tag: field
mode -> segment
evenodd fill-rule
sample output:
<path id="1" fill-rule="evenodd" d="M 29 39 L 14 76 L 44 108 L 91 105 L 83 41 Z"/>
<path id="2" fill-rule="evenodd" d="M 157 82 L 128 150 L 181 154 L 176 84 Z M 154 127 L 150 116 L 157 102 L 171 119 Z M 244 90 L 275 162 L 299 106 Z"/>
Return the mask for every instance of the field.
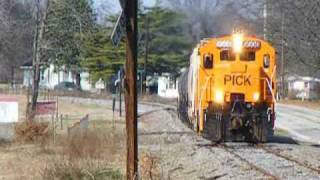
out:
<path id="1" fill-rule="evenodd" d="M 67 100 L 59 100 L 59 114 L 63 114 L 63 121 L 57 120 L 55 128 L 51 124 L 46 128 L 47 122 L 51 122 L 51 117 L 38 119 L 39 123 L 32 124 L 20 123 L 17 124 L 17 130 L 18 136 L 16 141 L 11 143 L 1 143 L 0 150 L 1 155 L 0 163 L 1 167 L 0 172 L 0 179 L 91 179 L 93 176 L 96 179 L 121 179 L 125 171 L 125 129 L 124 120 L 115 114 L 114 118 L 110 107 L 105 105 L 94 105 L 77 103 Z M 87 130 L 71 134 L 68 137 L 67 129 L 87 114 L 89 115 L 90 126 Z M 26 103 L 26 96 L 19 96 L 19 110 L 21 119 L 24 119 Z M 55 129 L 55 135 L 53 135 L 53 129 Z M 45 128 L 40 128 L 44 124 Z"/>

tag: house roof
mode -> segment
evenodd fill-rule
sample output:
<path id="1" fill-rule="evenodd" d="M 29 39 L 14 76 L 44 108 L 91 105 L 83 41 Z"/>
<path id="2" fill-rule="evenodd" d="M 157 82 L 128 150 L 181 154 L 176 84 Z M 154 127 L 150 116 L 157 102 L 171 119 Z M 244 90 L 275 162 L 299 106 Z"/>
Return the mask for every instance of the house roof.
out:
<path id="1" fill-rule="evenodd" d="M 33 64 L 32 58 L 28 58 L 20 67 L 20 69 L 28 69 L 32 68 Z"/>

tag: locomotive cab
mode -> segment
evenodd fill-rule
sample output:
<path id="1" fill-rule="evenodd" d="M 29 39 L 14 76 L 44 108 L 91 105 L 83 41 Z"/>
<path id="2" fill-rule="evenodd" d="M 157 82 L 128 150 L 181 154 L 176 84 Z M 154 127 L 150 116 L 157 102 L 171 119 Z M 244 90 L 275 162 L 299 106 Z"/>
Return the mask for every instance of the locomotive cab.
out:
<path id="1" fill-rule="evenodd" d="M 245 36 L 241 34 L 235 34 L 233 35 L 203 40 L 195 50 L 190 59 L 190 67 L 188 77 L 188 101 L 187 105 L 190 122 L 197 131 L 207 136 L 216 141 L 254 140 L 262 142 L 265 142 L 269 136 L 273 134 L 274 117 L 275 91 L 275 52 L 274 48 L 264 41 L 255 37 Z"/>

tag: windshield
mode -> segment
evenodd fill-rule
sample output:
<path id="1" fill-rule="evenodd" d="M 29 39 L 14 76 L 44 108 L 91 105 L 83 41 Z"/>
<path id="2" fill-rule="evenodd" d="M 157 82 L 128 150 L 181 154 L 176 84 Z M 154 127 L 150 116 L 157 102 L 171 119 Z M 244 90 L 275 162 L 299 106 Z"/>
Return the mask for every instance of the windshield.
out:
<path id="1" fill-rule="evenodd" d="M 220 60 L 223 61 L 234 61 L 235 59 L 235 53 L 232 52 L 232 50 L 221 50 L 220 55 Z"/>
<path id="2" fill-rule="evenodd" d="M 256 52 L 254 51 L 247 50 L 243 51 L 240 55 L 240 60 L 243 61 L 255 61 L 256 57 Z"/>

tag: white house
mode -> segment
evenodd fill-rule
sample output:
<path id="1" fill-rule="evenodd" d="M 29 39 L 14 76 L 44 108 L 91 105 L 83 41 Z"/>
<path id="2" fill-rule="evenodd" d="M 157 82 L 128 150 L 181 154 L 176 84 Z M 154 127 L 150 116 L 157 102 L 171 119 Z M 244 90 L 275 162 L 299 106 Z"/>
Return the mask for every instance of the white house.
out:
<path id="1" fill-rule="evenodd" d="M 163 73 L 162 75 L 158 77 L 158 95 L 162 97 L 169 98 L 177 98 L 178 96 L 177 84 L 177 80 L 174 78 L 172 78 L 171 74 L 167 73 Z"/>
<path id="2" fill-rule="evenodd" d="M 294 76 L 290 76 L 289 78 L 288 76 L 288 90 L 289 96 L 294 97 L 292 98 L 311 99 L 319 99 L 320 91 L 320 79 L 315 78 L 311 77 Z"/>
<path id="3" fill-rule="evenodd" d="M 58 72 L 54 65 L 50 64 L 48 68 L 42 69 L 40 75 L 40 86 L 41 88 L 52 89 L 61 82 L 71 82 L 75 83 L 77 81 L 71 72 L 72 71 L 65 70 L 64 68 L 60 68 Z M 31 62 L 27 62 L 20 67 L 23 71 L 23 76 L 24 74 L 23 81 L 23 86 L 26 87 L 30 87 L 32 84 L 32 64 Z M 80 73 L 81 81 L 81 89 L 87 91 L 91 90 L 92 89 L 92 85 L 89 80 L 89 73 L 85 71 L 84 71 Z"/>

